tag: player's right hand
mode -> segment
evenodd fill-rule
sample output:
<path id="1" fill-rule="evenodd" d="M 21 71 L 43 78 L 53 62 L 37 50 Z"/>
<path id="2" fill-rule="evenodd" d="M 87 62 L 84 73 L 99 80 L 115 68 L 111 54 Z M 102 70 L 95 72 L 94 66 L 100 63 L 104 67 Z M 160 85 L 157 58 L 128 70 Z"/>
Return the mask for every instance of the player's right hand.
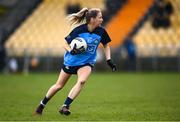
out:
<path id="1" fill-rule="evenodd" d="M 82 53 L 86 50 L 84 49 L 86 48 L 82 47 L 78 49 L 76 49 L 77 45 L 76 47 L 76 43 L 73 48 L 70 52 L 71 55 L 77 55 Z"/>

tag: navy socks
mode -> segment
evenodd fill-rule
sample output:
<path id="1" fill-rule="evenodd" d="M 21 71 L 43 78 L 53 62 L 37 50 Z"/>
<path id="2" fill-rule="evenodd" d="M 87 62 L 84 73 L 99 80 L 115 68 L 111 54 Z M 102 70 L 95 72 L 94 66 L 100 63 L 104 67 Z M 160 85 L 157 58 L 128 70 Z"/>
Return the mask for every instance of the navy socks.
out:
<path id="1" fill-rule="evenodd" d="M 73 99 L 72 99 L 68 97 L 67 97 L 64 103 L 64 105 L 69 106 L 70 106 L 70 105 L 73 101 Z"/>

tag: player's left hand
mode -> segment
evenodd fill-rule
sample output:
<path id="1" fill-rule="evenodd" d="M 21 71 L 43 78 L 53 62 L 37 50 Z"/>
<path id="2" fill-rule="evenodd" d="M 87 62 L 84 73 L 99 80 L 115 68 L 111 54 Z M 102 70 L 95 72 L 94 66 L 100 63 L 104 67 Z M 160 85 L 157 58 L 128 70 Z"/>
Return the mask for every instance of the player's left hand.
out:
<path id="1" fill-rule="evenodd" d="M 110 67 L 111 68 L 113 72 L 117 70 L 116 66 L 117 65 L 113 63 L 112 59 L 108 59 L 110 60 L 107 60 L 108 67 L 109 65 Z"/>

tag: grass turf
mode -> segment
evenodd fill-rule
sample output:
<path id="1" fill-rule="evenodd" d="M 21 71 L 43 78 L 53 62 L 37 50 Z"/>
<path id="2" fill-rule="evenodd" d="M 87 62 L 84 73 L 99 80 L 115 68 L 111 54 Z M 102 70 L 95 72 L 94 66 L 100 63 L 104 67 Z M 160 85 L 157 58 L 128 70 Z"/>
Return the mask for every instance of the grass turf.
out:
<path id="1" fill-rule="evenodd" d="M 4 120 L 8 121 L 9 120 L 23 121 L 27 120 L 30 121 L 41 120 L 46 121 L 48 120 L 59 121 L 112 121 L 125 120 L 132 121 L 147 121 L 145 120 L 154 121 L 165 121 L 180 120 L 180 74 L 176 73 L 108 73 L 93 73 L 90 77 L 78 98 L 73 101 L 71 108 L 72 114 L 69 116 L 63 116 L 58 113 L 59 108 L 63 103 L 71 87 L 75 84 L 76 76 L 71 77 L 71 78 L 64 88 L 54 96 L 45 109 L 43 116 L 40 117 L 36 116 L 32 116 L 32 114 L 39 102 L 44 96 L 50 86 L 55 82 L 59 75 L 55 73 L 46 74 L 40 73 L 36 74 L 22 75 L 23 74 L 4 75 L 0 74 L 0 120 L 4 121 Z"/>

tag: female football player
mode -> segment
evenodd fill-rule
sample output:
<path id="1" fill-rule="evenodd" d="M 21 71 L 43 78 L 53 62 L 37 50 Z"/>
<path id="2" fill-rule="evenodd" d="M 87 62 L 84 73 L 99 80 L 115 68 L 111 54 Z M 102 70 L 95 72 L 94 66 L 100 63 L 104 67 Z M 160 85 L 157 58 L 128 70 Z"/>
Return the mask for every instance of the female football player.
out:
<path id="1" fill-rule="evenodd" d="M 77 77 L 77 82 L 70 91 L 64 103 L 59 110 L 60 113 L 65 115 L 69 115 L 70 113 L 70 106 L 73 101 L 79 94 L 84 85 L 91 73 L 96 60 L 96 51 L 100 43 L 103 44 L 106 59 L 107 63 L 113 71 L 116 71 L 116 66 L 111 59 L 110 48 L 108 44 L 111 40 L 105 29 L 101 27 L 101 23 L 103 22 L 102 14 L 100 10 L 101 9 L 92 8 L 94 9 L 83 8 L 83 9 L 76 13 L 69 15 L 68 17 L 71 24 L 82 24 L 77 27 L 73 29 L 71 33 L 66 37 L 65 38 L 64 49 L 65 47 L 66 52 L 64 56 L 64 62 L 58 79 L 55 84 L 51 86 L 46 95 L 41 101 L 35 112 L 35 114 L 41 115 L 45 106 L 50 99 L 60 90 L 62 89 L 72 74 L 77 74 L 78 78 Z M 75 46 L 72 50 L 69 45 L 74 38 L 75 38 L 78 37 L 84 38 L 87 44 L 87 48 L 84 52 L 84 49 L 76 49 L 76 47 Z"/>

